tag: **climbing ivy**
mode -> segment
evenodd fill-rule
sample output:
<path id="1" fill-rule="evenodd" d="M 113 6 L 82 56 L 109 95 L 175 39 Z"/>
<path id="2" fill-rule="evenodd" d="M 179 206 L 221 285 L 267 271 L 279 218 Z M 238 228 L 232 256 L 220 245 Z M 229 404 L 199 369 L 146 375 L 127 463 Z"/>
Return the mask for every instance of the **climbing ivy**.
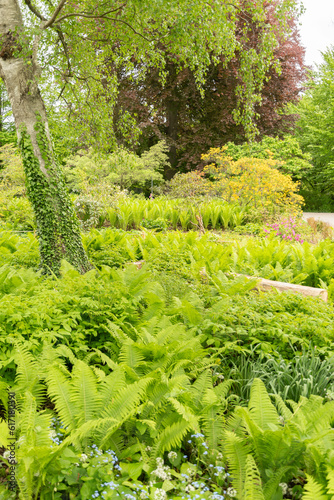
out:
<path id="1" fill-rule="evenodd" d="M 20 126 L 19 146 L 22 156 L 26 179 L 27 193 L 35 214 L 41 261 L 42 273 L 59 275 L 60 271 L 61 260 L 65 259 L 82 273 L 87 272 L 91 267 L 82 244 L 80 233 L 80 227 L 66 187 L 62 171 L 55 161 L 47 134 L 41 116 L 37 114 L 35 126 L 37 144 L 45 164 L 45 173 L 41 168 L 39 160 L 35 156 L 32 140 L 25 125 Z"/>

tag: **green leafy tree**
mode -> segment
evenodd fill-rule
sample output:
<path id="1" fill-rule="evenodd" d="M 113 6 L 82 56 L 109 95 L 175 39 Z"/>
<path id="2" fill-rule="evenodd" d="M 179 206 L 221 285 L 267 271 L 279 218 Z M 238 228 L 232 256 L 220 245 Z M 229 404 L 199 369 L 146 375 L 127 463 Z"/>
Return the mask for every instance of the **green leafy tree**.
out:
<path id="1" fill-rule="evenodd" d="M 102 155 L 95 152 L 91 149 L 87 152 L 82 151 L 67 160 L 65 167 L 65 174 L 72 188 L 81 190 L 87 188 L 88 185 L 95 185 L 101 183 L 105 183 L 119 186 L 121 190 L 144 185 L 148 181 L 162 182 L 163 178 L 160 172 L 168 161 L 168 157 L 166 153 L 168 147 L 164 141 L 161 141 L 140 156 L 121 148 L 117 148 L 111 155 Z"/>
<path id="2" fill-rule="evenodd" d="M 315 167 L 309 179 L 312 188 L 320 193 L 332 193 L 334 184 L 334 46 L 326 50 L 323 54 L 323 63 L 319 65 L 317 70 L 311 76 L 304 97 L 294 109 L 300 117 L 297 123 L 296 136 L 301 145 L 303 150 L 310 153 Z M 333 205 L 333 197 L 331 196 Z"/>
<path id="3" fill-rule="evenodd" d="M 238 51 L 240 58 L 240 85 L 236 88 L 239 104 L 234 117 L 243 123 L 250 135 L 254 132 L 253 117 L 265 76 L 271 64 L 278 37 L 294 11 L 295 0 L 282 0 L 275 13 L 279 28 L 267 23 L 262 1 L 241 0 L 209 2 L 205 0 L 138 0 L 99 2 L 92 0 L 83 0 L 79 3 L 69 0 L 59 0 L 57 4 L 44 0 L 25 0 L 21 6 L 17 0 L 3 0 L 0 5 L 0 75 L 4 81 L 11 104 L 27 179 L 27 192 L 35 212 L 42 266 L 46 272 L 59 272 L 61 259 L 65 258 L 84 273 L 90 266 L 81 241 L 78 222 L 66 190 L 63 174 L 55 158 L 44 104 L 39 88 L 43 74 L 53 78 L 55 87 L 60 89 L 59 95 L 66 99 L 79 127 L 84 130 L 87 122 L 92 121 L 95 127 L 94 134 L 100 141 L 110 142 L 114 101 L 117 93 L 117 80 L 101 71 L 107 61 L 115 65 L 120 64 L 136 77 L 132 57 L 141 58 L 147 67 L 160 67 L 162 81 L 166 76 L 164 53 L 161 47 L 167 45 L 179 63 L 190 67 L 199 85 L 203 84 L 211 53 L 214 61 L 223 53 L 227 65 Z M 247 18 L 258 23 L 260 31 L 259 43 L 256 49 L 249 46 Z M 245 26 L 240 30 L 236 14 L 241 11 L 245 14 Z M 102 90 L 110 90 L 110 99 L 106 102 Z M 133 127 L 125 114 L 124 127 Z"/>
<path id="4" fill-rule="evenodd" d="M 303 152 L 297 139 L 290 134 L 281 139 L 277 137 L 264 136 L 260 142 L 245 143 L 241 145 L 237 145 L 232 142 L 227 143 L 226 155 L 231 156 L 234 161 L 247 157 L 277 161 L 276 167 L 284 173 L 292 176 L 294 180 L 299 180 L 306 181 L 312 172 L 313 166 L 311 162 L 312 158 L 310 154 Z"/>

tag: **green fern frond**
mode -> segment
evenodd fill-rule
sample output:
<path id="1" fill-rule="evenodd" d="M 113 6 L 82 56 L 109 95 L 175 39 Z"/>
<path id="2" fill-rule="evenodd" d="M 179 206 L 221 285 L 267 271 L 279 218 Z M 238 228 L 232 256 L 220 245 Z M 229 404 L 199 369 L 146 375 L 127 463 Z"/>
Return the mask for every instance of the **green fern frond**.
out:
<path id="1" fill-rule="evenodd" d="M 307 482 L 304 488 L 303 493 L 302 500 L 329 500 L 329 498 L 327 494 L 325 494 L 323 486 L 316 481 L 313 477 L 307 474 L 306 473 L 307 481 Z"/>
<path id="2" fill-rule="evenodd" d="M 218 447 L 222 437 L 224 428 L 224 417 L 220 407 L 220 405 L 212 405 L 205 408 L 201 413 L 201 417 L 202 427 L 207 441 L 210 449 L 218 449 Z"/>
<path id="3" fill-rule="evenodd" d="M 169 396 L 168 400 L 174 408 L 176 411 L 183 419 L 192 424 L 193 428 L 199 427 L 198 426 L 198 419 L 193 413 L 189 407 L 187 407 L 181 403 L 175 398 Z"/>
<path id="4" fill-rule="evenodd" d="M 194 398 L 195 403 L 197 403 L 201 402 L 204 395 L 207 390 L 212 389 L 213 385 L 212 380 L 212 374 L 208 371 L 210 370 L 206 370 L 201 373 L 196 380 L 192 385 L 190 389 L 190 391 L 193 395 L 193 400 Z"/>
<path id="5" fill-rule="evenodd" d="M 265 385 L 261 379 L 255 378 L 251 387 L 250 398 L 249 405 L 248 406 L 251 416 L 254 421 L 261 429 L 265 430 L 270 428 L 270 424 L 278 426 L 279 417 L 277 412 L 271 401 L 266 389 Z"/>
<path id="6" fill-rule="evenodd" d="M 242 421 L 242 423 L 243 427 L 252 438 L 255 442 L 258 438 L 260 434 L 261 435 L 264 431 L 263 430 L 257 423 L 253 418 L 252 414 L 248 408 L 241 407 L 237 407 L 235 410 L 235 417 L 239 417 Z"/>
<path id="7" fill-rule="evenodd" d="M 246 462 L 247 456 L 250 452 L 250 446 L 246 443 L 244 439 L 229 431 L 225 431 L 223 434 L 223 448 L 228 461 L 231 474 L 234 479 L 233 484 L 237 491 L 237 498 L 242 498 L 246 474 Z"/>
<path id="8" fill-rule="evenodd" d="M 327 493 L 333 495 L 334 493 L 334 470 L 330 470 L 327 475 L 327 482 L 328 480 L 327 489 Z"/>
<path id="9" fill-rule="evenodd" d="M 143 362 L 145 358 L 139 346 L 130 341 L 123 344 L 119 354 L 119 359 L 121 363 L 126 365 L 134 369 Z"/>
<path id="10" fill-rule="evenodd" d="M 78 408 L 77 404 L 72 399 L 72 389 L 70 377 L 65 375 L 62 370 L 55 366 L 51 366 L 46 379 L 49 395 L 55 404 L 59 416 L 65 426 L 70 429 L 75 428 L 77 420 Z"/>
<path id="11" fill-rule="evenodd" d="M 49 432 L 50 434 L 51 414 L 37 411 L 37 405 L 35 397 L 30 391 L 26 391 L 22 408 L 22 410 L 19 414 L 18 422 L 20 430 L 20 435 L 25 437 L 24 438 L 26 448 L 31 449 L 37 446 L 41 447 L 45 446 L 49 448 L 51 442 Z M 39 432 L 35 432 L 37 428 Z"/>
<path id="12" fill-rule="evenodd" d="M 242 498 L 245 500 L 265 500 L 265 498 L 262 487 L 262 484 L 259 471 L 257 466 L 253 457 L 249 454 L 246 459 L 245 469 L 245 482 L 243 496 Z"/>
<path id="13" fill-rule="evenodd" d="M 76 358 L 74 354 L 70 348 L 68 346 L 61 344 L 62 345 L 58 345 L 56 349 L 52 349 L 60 356 L 62 356 L 69 359 L 72 364 L 74 364 L 76 360 Z"/>
<path id="14" fill-rule="evenodd" d="M 290 400 L 286 400 L 286 404 L 287 402 L 292 409 L 293 413 L 296 413 L 299 407 L 301 406 L 300 403 L 296 403 L 295 401 L 288 399 Z"/>
<path id="15" fill-rule="evenodd" d="M 102 413 L 102 418 L 109 418 L 117 420 L 120 424 L 136 412 L 140 400 L 145 392 L 148 385 L 152 379 L 146 378 L 127 386 L 119 391 Z M 114 427 L 110 428 L 105 428 L 102 433 L 104 437 L 101 442 L 102 444 L 106 443 L 114 431 Z"/>
<path id="16" fill-rule="evenodd" d="M 95 416 L 96 408 L 98 408 L 101 398 L 98 393 L 96 376 L 91 368 L 87 364 L 80 360 L 77 360 L 73 368 L 72 375 L 72 385 L 71 394 L 72 400 L 76 405 L 77 409 L 76 420 L 78 425 L 79 425 L 90 420 Z"/>
<path id="17" fill-rule="evenodd" d="M 108 429 L 111 433 L 116 431 L 122 424 L 122 422 L 114 418 L 109 417 L 105 418 L 99 418 L 90 420 L 86 422 L 72 430 L 62 443 L 63 446 L 71 444 L 76 444 L 88 438 L 96 440 L 98 435 L 103 435 L 102 429 Z"/>
<path id="18" fill-rule="evenodd" d="M 17 345 L 14 352 L 15 361 L 17 365 L 16 376 L 15 384 L 19 387 L 28 387 L 31 383 L 35 381 L 38 367 L 37 363 L 35 359 L 29 350 L 25 347 L 21 345 Z"/>
<path id="19" fill-rule="evenodd" d="M 180 447 L 183 439 L 188 431 L 192 429 L 192 424 L 184 420 L 171 425 L 166 428 L 158 437 L 152 449 L 151 454 L 151 461 L 154 466 L 156 462 L 156 458 L 160 456 L 164 451 L 168 451 L 172 449 L 176 449 Z"/>
<path id="20" fill-rule="evenodd" d="M 285 403 L 282 398 L 279 394 L 273 394 L 274 401 L 280 414 L 281 414 L 285 421 L 289 420 L 292 416 L 293 415 L 292 413 Z"/>
<path id="21" fill-rule="evenodd" d="M 215 394 L 221 398 L 225 399 L 227 396 L 232 386 L 235 381 L 231 379 L 227 379 L 229 380 L 225 380 L 214 387 L 214 390 Z"/>
<path id="22" fill-rule="evenodd" d="M 8 403 L 8 395 L 7 388 L 8 390 L 8 385 L 4 380 L 0 380 L 0 400 L 4 406 L 7 411 Z"/>
<path id="23" fill-rule="evenodd" d="M 40 382 L 38 365 L 35 359 L 28 349 L 21 345 L 17 345 L 14 351 L 14 356 L 17 367 L 15 383 L 15 389 L 18 394 L 16 403 L 19 409 L 24 400 L 24 395 L 26 391 L 30 391 L 33 395 L 36 401 L 37 406 L 39 407 L 45 402 L 45 386 Z"/>
<path id="24" fill-rule="evenodd" d="M 95 348 L 94 350 L 100 358 L 103 364 L 106 364 L 110 369 L 115 370 L 117 369 L 118 365 L 115 361 L 114 361 L 108 356 L 104 353 L 98 349 Z"/>
<path id="25" fill-rule="evenodd" d="M 293 467 L 286 466 L 282 466 L 275 472 L 274 473 L 266 483 L 263 488 L 264 494 L 266 500 L 270 500 L 275 497 L 275 495 L 280 487 L 279 485 L 284 477 L 292 468 Z"/>

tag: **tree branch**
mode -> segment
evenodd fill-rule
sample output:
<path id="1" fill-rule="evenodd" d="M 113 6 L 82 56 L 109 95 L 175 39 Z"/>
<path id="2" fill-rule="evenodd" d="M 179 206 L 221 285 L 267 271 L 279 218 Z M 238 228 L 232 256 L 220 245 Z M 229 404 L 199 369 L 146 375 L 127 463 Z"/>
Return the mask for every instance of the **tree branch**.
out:
<path id="1" fill-rule="evenodd" d="M 32 3 L 31 0 L 24 0 L 25 3 L 31 12 L 32 12 L 42 21 L 46 21 L 46 19 L 38 10 Z"/>
<path id="2" fill-rule="evenodd" d="M 63 8 L 67 0 L 61 0 L 57 6 L 53 14 L 49 20 L 44 24 L 43 29 L 45 29 L 51 26 L 56 20 L 56 18 L 60 12 Z"/>
<path id="3" fill-rule="evenodd" d="M 67 14 L 63 16 L 56 20 L 56 23 L 59 23 L 64 20 L 71 17 L 82 17 L 92 19 L 99 19 L 108 18 L 106 17 L 107 15 L 120 10 L 127 4 L 123 3 L 122 5 L 114 9 L 108 11 L 102 14 L 90 14 L 85 12 L 79 13 L 73 13 Z"/>
<path id="4" fill-rule="evenodd" d="M 62 45 L 65 55 L 67 61 L 68 71 L 68 76 L 71 76 L 72 74 L 72 70 L 69 53 L 68 50 L 67 42 L 66 41 L 63 33 L 60 27 L 56 25 L 55 29 L 58 35 L 58 37 Z"/>

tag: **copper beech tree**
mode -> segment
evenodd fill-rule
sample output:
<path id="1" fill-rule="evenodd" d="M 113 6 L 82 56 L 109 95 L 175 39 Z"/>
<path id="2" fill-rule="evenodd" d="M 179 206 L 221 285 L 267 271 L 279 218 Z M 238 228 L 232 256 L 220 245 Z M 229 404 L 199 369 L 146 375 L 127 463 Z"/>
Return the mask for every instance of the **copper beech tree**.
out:
<path id="1" fill-rule="evenodd" d="M 177 65 L 177 58 L 166 50 L 168 73 L 164 86 L 159 78 L 159 71 L 155 67 L 148 71 L 142 81 L 133 80 L 127 72 L 121 69 L 118 73 L 119 86 L 118 103 L 119 109 L 126 109 L 134 116 L 141 130 L 140 147 L 144 148 L 158 140 L 166 139 L 170 147 L 170 162 L 173 168 L 165 168 L 165 175 L 169 178 L 177 171 L 191 169 L 199 165 L 201 154 L 213 147 L 218 147 L 230 141 L 240 143 L 247 140 L 247 130 L 242 122 L 235 119 L 234 112 L 238 105 L 237 87 L 243 85 L 240 79 L 240 54 L 236 53 L 227 65 L 224 54 L 220 54 L 218 64 L 210 63 L 202 89 L 198 88 L 195 76 L 189 67 Z M 275 136 L 290 132 L 294 127 L 297 115 L 286 112 L 286 105 L 298 102 L 306 74 L 304 59 L 305 50 L 301 43 L 298 30 L 297 17 L 290 17 L 284 34 L 279 36 L 274 55 L 280 66 L 279 72 L 273 64 L 269 68 L 261 90 L 261 99 L 254 106 L 255 120 L 259 139 L 265 135 Z M 249 34 L 248 44 L 256 50 L 261 42 L 261 25 L 247 18 Z M 277 20 L 275 16 L 275 2 L 266 2 L 265 6 L 267 21 L 275 27 Z M 245 21 L 244 13 L 240 12 L 237 14 L 239 26 L 243 25 Z M 114 125 L 117 131 L 117 114 Z M 138 69 L 143 64 L 137 60 Z M 121 133 L 118 138 L 122 140 Z"/>
<path id="2" fill-rule="evenodd" d="M 90 266 L 82 245 L 78 223 L 65 186 L 62 171 L 55 160 L 44 103 L 39 87 L 40 78 L 48 77 L 60 91 L 59 98 L 65 97 L 71 106 L 71 99 L 85 100 L 92 109 L 94 100 L 89 100 L 90 95 L 95 97 L 95 114 L 111 114 L 116 101 L 117 83 L 114 76 L 109 78 L 101 70 L 106 61 L 112 61 L 116 67 L 122 67 L 136 79 L 135 60 L 142 60 L 145 71 L 158 67 L 161 81 L 167 81 L 169 68 L 165 48 L 174 55 L 177 66 L 190 68 L 199 89 L 204 85 L 207 69 L 212 62 L 217 64 L 222 56 L 227 67 L 237 53 L 239 59 L 236 110 L 236 117 L 251 135 L 253 129 L 254 113 L 266 75 L 272 64 L 279 37 L 286 35 L 289 21 L 294 14 L 295 0 L 282 0 L 274 5 L 273 13 L 276 23 L 268 23 L 265 0 L 120 0 L 61 0 L 57 3 L 47 0 L 0 0 L 0 76 L 5 83 L 12 109 L 27 181 L 27 192 L 35 213 L 43 272 L 59 274 L 61 258 L 65 258 L 81 272 L 86 272 Z M 255 23 L 259 31 L 259 41 L 255 48 L 250 41 L 249 23 Z M 106 105 L 96 106 L 96 96 L 102 95 L 107 85 L 111 91 Z M 239 22 L 240 14 L 244 18 L 244 25 Z M 96 133 L 105 133 L 102 126 Z"/>

